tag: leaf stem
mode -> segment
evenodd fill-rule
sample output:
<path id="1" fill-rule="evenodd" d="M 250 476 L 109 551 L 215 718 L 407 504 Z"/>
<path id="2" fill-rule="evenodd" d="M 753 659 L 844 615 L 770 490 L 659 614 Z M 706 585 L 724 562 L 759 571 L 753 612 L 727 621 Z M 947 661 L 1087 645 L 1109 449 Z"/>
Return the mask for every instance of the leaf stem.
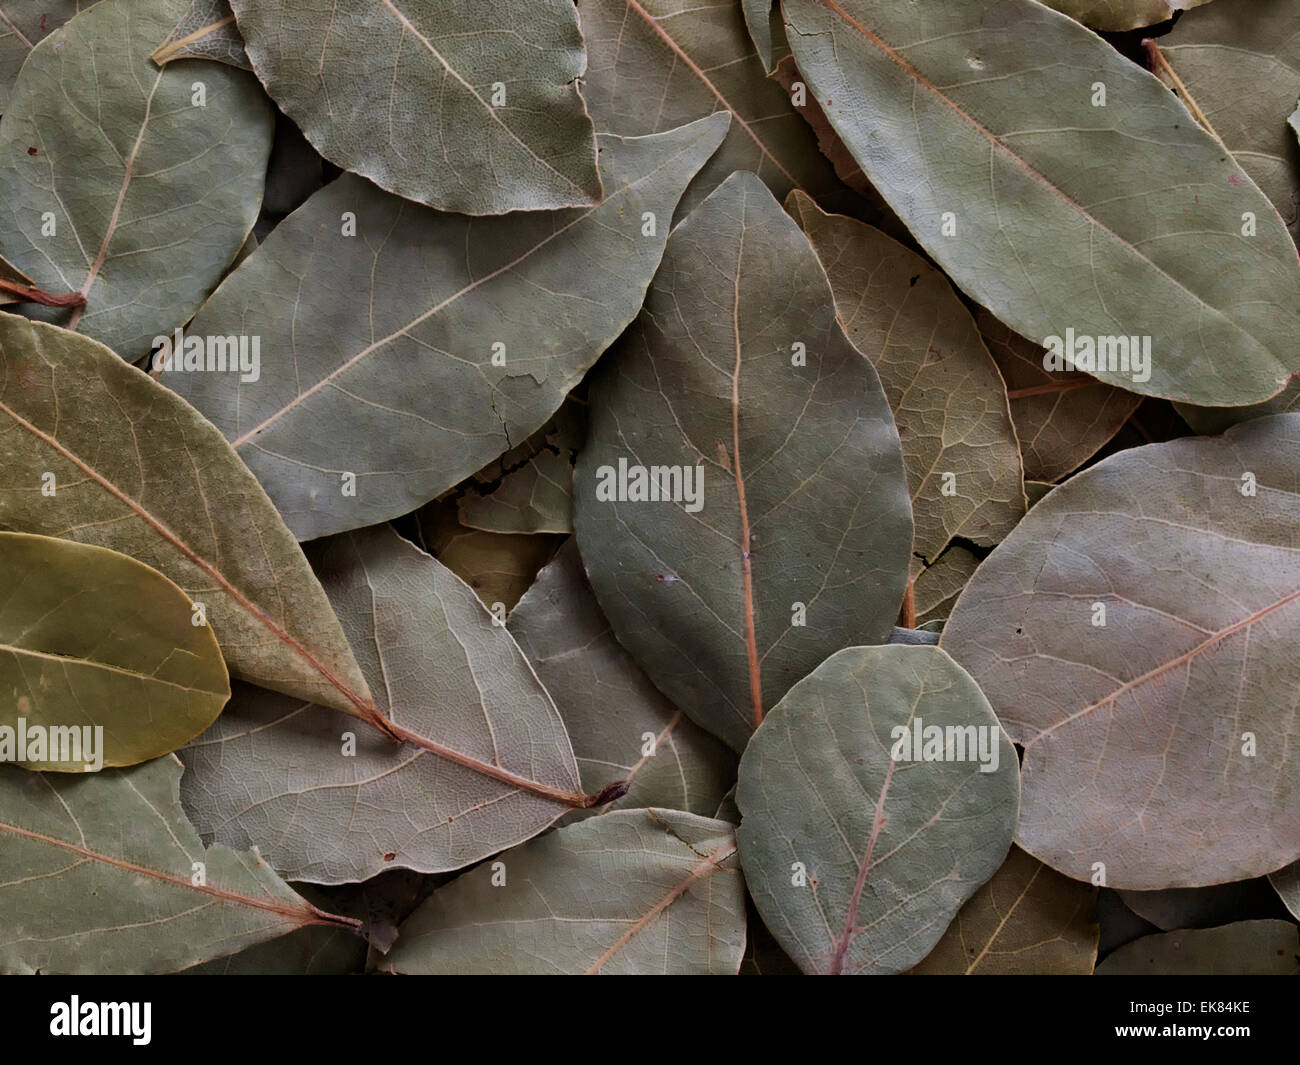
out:
<path id="1" fill-rule="evenodd" d="M 56 294 L 16 282 L 0 279 L 0 291 L 13 296 L 21 302 L 30 302 L 52 307 L 82 307 L 86 302 L 86 297 L 81 291 L 76 292 Z"/>

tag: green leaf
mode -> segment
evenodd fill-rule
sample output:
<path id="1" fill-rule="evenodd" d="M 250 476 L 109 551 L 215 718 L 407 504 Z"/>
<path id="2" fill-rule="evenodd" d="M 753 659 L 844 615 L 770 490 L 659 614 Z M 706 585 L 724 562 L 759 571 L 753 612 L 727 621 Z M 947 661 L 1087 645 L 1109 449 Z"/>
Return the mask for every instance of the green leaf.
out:
<path id="1" fill-rule="evenodd" d="M 163 575 L 117 551 L 40 536 L 0 531 L 0 587 L 6 590 L 0 605 L 0 690 L 13 694 L 0 705 L 0 727 L 15 744 L 15 730 L 42 737 L 45 756 L 28 762 L 17 746 L 2 761 L 18 761 L 31 769 L 71 772 L 134 764 L 166 754 L 209 727 L 231 695 L 226 668 L 211 627 L 192 624 L 191 598 Z M 71 740 L 69 759 L 59 758 L 54 737 L 61 733 Z M 92 728 L 103 728 L 97 741 Z"/>
<path id="2" fill-rule="evenodd" d="M 725 110 L 733 116 L 730 129 L 721 147 L 687 191 L 677 216 L 684 216 L 735 170 L 756 172 L 779 199 L 799 187 L 833 210 L 849 210 L 859 202 L 836 179 L 830 164 L 818 154 L 814 138 L 780 85 L 765 76 L 764 65 L 751 41 L 742 9 L 736 0 L 699 0 L 686 5 L 679 0 L 581 0 L 579 13 L 590 59 L 583 91 L 598 129 L 630 137 L 654 133 Z"/>
<path id="3" fill-rule="evenodd" d="M 1278 920 L 1240 921 L 1215 928 L 1180 931 L 1143 937 L 1116 950 L 1097 966 L 1097 975 L 1300 975 L 1300 931 L 1294 923 Z"/>
<path id="4" fill-rule="evenodd" d="M 912 522 L 898 438 L 878 376 L 841 330 L 827 279 L 806 238 L 754 174 L 736 173 L 674 230 L 639 323 L 597 370 L 590 384 L 591 428 L 575 470 L 575 526 L 588 577 L 617 637 L 666 696 L 698 723 L 742 751 L 763 712 L 830 653 L 846 645 L 887 641 L 905 589 Z M 636 498 L 636 470 L 646 484 L 653 467 L 677 467 L 677 501 Z"/>
<path id="5" fill-rule="evenodd" d="M 151 53 L 151 59 L 160 66 L 172 61 L 186 58 L 205 59 L 223 63 L 248 71 L 252 70 L 229 0 L 191 0 L 189 8 L 163 43 Z"/>
<path id="6" fill-rule="evenodd" d="M 0 313 L 0 470 L 0 528 L 60 537 L 121 551 L 163 573 L 203 607 L 233 676 L 377 721 L 377 712 L 342 631 L 295 541 L 267 498 L 220 435 L 188 405 L 98 343 L 74 333 Z"/>
<path id="7" fill-rule="evenodd" d="M 911 973 L 921 975 L 1091 975 L 1097 958 L 1099 928 L 1094 917 L 1097 888 L 1061 876 L 1014 846 L 1000 870 L 965 904 L 933 951 Z"/>
<path id="8" fill-rule="evenodd" d="M 973 680 L 938 647 L 850 647 L 832 656 L 786 695 L 764 722 L 742 756 L 737 800 L 742 816 L 738 836 L 747 885 L 763 920 L 789 956 L 808 974 L 879 974 L 905 971 L 927 956 L 964 902 L 999 869 L 1007 855 L 1016 821 L 1018 785 L 1015 751 Z M 932 760 L 914 759 L 914 751 L 913 728 Z"/>
<path id="9" fill-rule="evenodd" d="M 1073 472 L 1112 440 L 1140 404 L 1143 397 L 1103 383 L 1091 375 L 1077 371 L 1049 371 L 1043 367 L 1046 349 L 1016 334 L 986 310 L 978 308 L 975 316 L 976 324 L 1006 384 L 1011 415 L 1019 442 L 1026 479 L 1053 482 Z"/>
<path id="10" fill-rule="evenodd" d="M 983 563 L 959 600 L 940 642 L 978 681 L 1014 740 L 1024 746 L 1024 797 L 1017 840 L 1029 853 L 1069 876 L 1090 881 L 1102 865 L 1110 887 L 1138 890 L 1201 886 L 1264 875 L 1300 853 L 1300 808 L 1296 800 L 1298 711 L 1286 695 L 1300 684 L 1295 635 L 1300 614 L 1300 559 L 1293 530 L 1300 517 L 1300 415 L 1282 415 L 1246 423 L 1217 438 L 1188 438 L 1122 451 L 1054 488 Z"/>
<path id="11" fill-rule="evenodd" d="M 393 193 L 439 209 L 477 215 L 594 205 L 602 199 L 601 176 L 596 167 L 596 137 L 576 81 L 584 74 L 585 56 L 577 15 L 569 0 L 326 0 L 232 0 L 251 64 L 272 98 L 327 159 Z"/>
<path id="12" fill-rule="evenodd" d="M 169 972 L 213 959 L 310 925 L 356 929 L 358 922 L 324 913 L 296 894 L 252 851 L 235 851 L 219 844 L 205 848 L 181 808 L 176 789 L 183 768 L 173 754 L 135 767 L 77 776 L 34 774 L 0 766 L 0 910 L 6 917 L 0 939 L 0 972 L 109 973 Z"/>
<path id="13" fill-rule="evenodd" d="M 598 357 L 635 316 L 662 252 L 674 206 L 689 180 L 720 143 L 729 119 L 721 115 L 658 136 L 636 139 L 600 138 L 607 197 L 600 207 L 482 219 L 438 213 L 382 193 L 350 174 L 324 188 L 279 226 L 211 298 L 190 328 L 193 335 L 259 335 L 265 358 L 257 382 L 237 382 L 225 374 L 168 372 L 161 376 L 226 434 L 301 540 L 399 517 L 452 487 L 543 425 Z"/>
<path id="14" fill-rule="evenodd" d="M 1094 29 L 1107 32 L 1116 32 L 1151 26 L 1171 18 L 1177 13 L 1211 2 L 1209 0 L 1044 0 L 1048 6 L 1064 13 Z"/>
<path id="15" fill-rule="evenodd" d="M 247 237 L 257 216 L 273 127 L 271 110 L 251 75 L 219 65 L 204 67 L 199 88 L 192 68 L 158 68 L 148 56 L 187 9 L 187 0 L 116 0 L 91 7 L 37 45 L 18 78 L 0 133 L 0 202 L 5 222 L 0 250 L 47 291 L 80 291 L 88 300 L 84 308 L 42 312 L 42 317 L 81 331 L 134 362 L 150 351 L 154 338 L 185 324 L 217 283 Z"/>
<path id="16" fill-rule="evenodd" d="M 618 780 L 627 780 L 630 791 L 608 808 L 665 807 L 712 817 L 735 778 L 736 758 L 726 746 L 685 717 L 655 687 L 616 640 L 589 587 L 575 543 L 569 541 L 541 574 L 510 615 L 509 629 L 558 708 L 571 737 L 586 792 L 593 793 Z"/>
<path id="17" fill-rule="evenodd" d="M 1300 329 L 1300 261 L 1279 217 L 1245 173 L 1155 79 L 1077 23 L 1030 0 L 958 0 L 922 6 L 907 0 L 783 0 L 794 59 L 828 118 L 867 175 L 924 248 L 964 291 L 1019 333 L 1031 339 L 1130 336 L 1151 338 L 1150 377 L 1119 361 L 1118 346 L 1107 348 L 1115 364 L 1089 371 L 1108 383 L 1147 394 L 1203 404 L 1238 405 L 1263 401 L 1280 391 L 1297 362 L 1292 339 Z M 1243 237 L 1243 212 L 1257 218 L 1257 236 Z M 1106 106 L 1094 106 L 1099 83 L 1106 91 Z M 1043 57 L 1069 57 L 1068 62 L 1044 63 Z"/>
<path id="18" fill-rule="evenodd" d="M 745 945 L 744 891 L 732 825 L 673 810 L 617 811 L 564 828 L 482 865 L 440 889 L 404 923 L 386 964 L 395 972 L 415 974 L 736 974 Z"/>
<path id="19" fill-rule="evenodd" d="M 89 6 L 86 0 L 6 0 L 0 7 L 0 116 L 8 112 L 11 89 L 25 60 L 37 43 L 60 27 L 83 6 Z"/>
<path id="20" fill-rule="evenodd" d="M 367 954 L 367 943 L 356 935 L 334 927 L 309 927 L 295 931 L 271 941 L 258 944 L 232 955 L 185 969 L 182 975 L 344 975 L 363 972 Z"/>
<path id="21" fill-rule="evenodd" d="M 888 398 L 901 439 L 915 525 L 912 570 L 914 576 L 924 568 L 923 559 L 937 559 L 956 535 L 986 547 L 998 543 L 1026 512 L 1020 454 L 1010 416 L 1005 385 L 968 312 L 942 274 L 921 257 L 877 229 L 851 218 L 823 213 L 809 198 L 795 191 L 786 207 L 807 235 L 829 278 L 839 319 L 852 344 L 873 363 Z"/>
<path id="22" fill-rule="evenodd" d="M 784 39 L 784 31 L 777 15 L 776 0 L 742 0 L 742 12 L 748 34 L 767 72 L 771 73 L 784 55 L 788 54 L 788 44 Z"/>
<path id="23" fill-rule="evenodd" d="M 364 880 L 392 867 L 437 872 L 460 868 L 529 838 L 581 803 L 578 768 L 560 715 L 513 639 L 454 574 L 388 529 L 377 526 L 313 546 L 313 558 L 386 716 L 408 746 L 397 747 L 377 733 L 357 731 L 347 717 L 252 688 L 237 687 L 227 710 L 209 731 L 180 752 L 187 767 L 183 798 L 199 830 L 233 846 L 256 840 L 268 861 L 288 879 L 333 884 Z"/>

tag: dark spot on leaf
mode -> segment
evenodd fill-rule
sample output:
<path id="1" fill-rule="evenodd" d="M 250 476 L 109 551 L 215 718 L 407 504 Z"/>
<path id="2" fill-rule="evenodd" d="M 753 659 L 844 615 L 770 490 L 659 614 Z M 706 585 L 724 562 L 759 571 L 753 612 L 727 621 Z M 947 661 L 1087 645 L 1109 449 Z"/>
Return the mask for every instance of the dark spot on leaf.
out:
<path id="1" fill-rule="evenodd" d="M 29 147 L 27 151 L 30 156 L 38 156 L 38 149 L 35 147 Z"/>

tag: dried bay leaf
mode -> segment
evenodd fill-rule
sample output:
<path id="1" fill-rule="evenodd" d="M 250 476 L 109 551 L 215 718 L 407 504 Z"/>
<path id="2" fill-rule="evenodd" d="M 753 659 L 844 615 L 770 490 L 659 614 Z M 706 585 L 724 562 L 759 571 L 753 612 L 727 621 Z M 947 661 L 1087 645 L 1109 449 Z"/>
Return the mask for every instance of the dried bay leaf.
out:
<path id="1" fill-rule="evenodd" d="M 1272 917 L 1282 912 L 1278 906 L 1278 896 L 1266 878 L 1250 880 L 1199 888 L 1177 888 L 1160 891 L 1119 891 L 1120 897 L 1128 908 L 1158 928 L 1165 931 L 1222 925 L 1237 920 Z"/>
<path id="2" fill-rule="evenodd" d="M 809 974 L 874 974 L 903 972 L 922 960 L 935 946 L 959 909 L 1004 863 L 1015 827 L 1019 784 L 1015 750 L 973 680 L 938 647 L 851 647 L 835 654 L 791 689 L 760 726 L 741 759 L 737 800 L 742 816 L 737 835 L 747 884 L 763 920 L 787 954 Z M 933 728 L 953 732 L 945 760 L 913 760 Z M 955 747 L 956 732 L 969 747 Z"/>
<path id="3" fill-rule="evenodd" d="M 1215 928 L 1178 931 L 1144 937 L 1119 948 L 1097 966 L 1097 975 L 1300 975 L 1300 935 L 1295 924 L 1279 920 L 1240 921 Z"/>
<path id="4" fill-rule="evenodd" d="M 586 68 L 583 41 L 572 0 L 233 0 L 232 4 L 251 64 L 272 98 L 327 159 L 392 193 L 443 210 L 478 215 L 592 205 L 602 201 L 595 133 L 576 83 Z"/>
<path id="5" fill-rule="evenodd" d="M 1178 13 L 1210 2 L 1210 0 L 1044 0 L 1047 5 L 1096 30 L 1107 32 L 1116 32 L 1151 26 L 1166 20 Z"/>
<path id="6" fill-rule="evenodd" d="M 383 193 L 350 174 L 323 188 L 278 227 L 210 299 L 189 329 L 194 334 L 261 336 L 261 379 L 247 383 L 208 373 L 163 373 L 165 380 L 223 431 L 269 493 L 292 530 L 304 540 L 397 518 L 452 487 L 543 425 L 597 358 L 634 317 L 661 257 L 673 208 L 689 180 L 721 142 L 729 119 L 721 114 L 665 134 L 633 139 L 601 136 L 606 198 L 599 207 L 485 219 L 442 214 Z"/>
<path id="7" fill-rule="evenodd" d="M 93 340 L 55 327 L 0 312 L 0 529 L 55 536 L 121 551 L 163 573 L 202 604 L 233 676 L 356 714 L 383 727 L 360 670 L 324 594 L 296 543 L 260 488 L 222 438 L 187 404 Z"/>
<path id="8" fill-rule="evenodd" d="M 1300 683 L 1293 633 L 1300 613 L 1300 558 L 1294 533 L 1300 510 L 1300 415 L 1280 415 L 1239 425 L 1222 437 L 1181 439 L 1120 452 L 1054 488 L 977 570 L 944 629 L 940 644 L 973 674 L 1014 739 L 1024 746 L 1024 794 L 1017 840 L 1028 852 L 1067 875 L 1089 881 L 1103 862 L 1109 886 L 1137 890 L 1204 886 L 1263 875 L 1294 859 L 1300 849 L 1295 734 L 1300 723 L 1289 695 Z"/>
<path id="9" fill-rule="evenodd" d="M 1300 260 L 1281 220 L 1244 171 L 1156 80 L 1077 23 L 1030 0 L 956 0 L 928 6 L 893 0 L 784 0 L 783 9 L 795 61 L 834 127 L 880 193 L 958 286 L 1024 337 L 1151 337 L 1150 377 L 1118 367 L 1091 371 L 1101 380 L 1131 390 L 1199 404 L 1241 405 L 1263 401 L 1280 391 L 1296 364 L 1292 340 L 1300 326 Z M 1257 216 L 1256 236 L 1242 237 L 1243 212 Z M 1097 81 L 1107 88 L 1107 107 L 1092 106 Z M 1068 67 L 1042 63 L 1044 55 L 1071 57 Z"/>
<path id="10" fill-rule="evenodd" d="M 247 237 L 257 216 L 272 133 L 272 111 L 251 75 L 219 65 L 205 68 L 198 88 L 191 70 L 155 67 L 148 52 L 165 37 L 187 6 L 187 0 L 115 0 L 94 5 L 37 46 L 19 76 L 0 133 L 0 216 L 5 219 L 0 251 L 49 292 L 76 291 L 87 297 L 85 308 L 40 312 L 40 317 L 81 331 L 133 362 L 150 351 L 154 338 L 184 324 L 217 283 Z"/>
<path id="11" fill-rule="evenodd" d="M 585 792 L 594 793 L 616 780 L 626 780 L 630 791 L 608 808 L 664 807 L 712 817 L 735 778 L 736 758 L 726 746 L 684 716 L 655 687 L 616 640 L 589 587 L 575 543 L 570 540 L 541 574 L 510 615 L 509 629 L 556 704 L 572 740 Z"/>
<path id="12" fill-rule="evenodd" d="M 205 848 L 182 810 L 177 793 L 182 767 L 173 754 L 138 766 L 75 776 L 28 773 L 0 766 L 0 909 L 6 916 L 0 935 L 0 972 L 105 973 L 167 972 L 192 966 L 307 926 L 355 929 L 359 922 L 325 913 L 296 894 L 253 852 L 232 850 L 219 844 Z"/>
<path id="13" fill-rule="evenodd" d="M 209 727 L 230 696 L 229 678 L 212 628 L 192 625 L 192 604 L 185 592 L 155 570 L 123 554 L 99 547 L 24 533 L 0 532 L 0 719 L 0 724 L 11 729 L 40 727 L 50 737 L 56 729 L 77 730 L 73 761 L 57 758 L 52 739 L 43 759 L 26 762 L 21 749 L 10 751 L 3 761 L 18 761 L 30 769 L 79 772 L 93 768 L 130 765 L 166 754 Z M 84 747 L 87 727 L 102 727 L 102 744 L 93 753 Z"/>
<path id="14" fill-rule="evenodd" d="M 776 11 L 776 0 L 742 0 L 742 11 L 748 33 L 765 68 L 769 73 L 773 70 L 784 54 L 788 54 L 788 44 L 784 39 L 784 31 Z"/>
<path id="15" fill-rule="evenodd" d="M 88 0 L 6 0 L 0 7 L 0 116 L 8 112 L 11 88 L 23 63 L 34 47 L 48 35 L 61 26 L 84 6 L 89 6 Z"/>
<path id="16" fill-rule="evenodd" d="M 615 812 L 562 828 L 479 867 L 436 891 L 403 925 L 386 965 L 395 972 L 413 974 L 736 974 L 745 948 L 745 904 L 733 825 L 678 811 L 650 809 Z"/>
<path id="17" fill-rule="evenodd" d="M 258 944 L 231 955 L 184 969 L 182 975 L 342 975 L 363 972 L 367 954 L 367 943 L 355 934 L 338 928 L 313 926 L 295 931 L 268 942 Z"/>
<path id="18" fill-rule="evenodd" d="M 190 58 L 205 59 L 223 63 L 248 71 L 252 70 L 229 0 L 191 0 L 190 7 L 163 43 L 150 54 L 153 61 L 160 66 L 178 59 Z"/>
<path id="19" fill-rule="evenodd" d="M 933 951 L 911 973 L 923 975 L 957 974 L 964 975 L 1091 975 L 1097 958 L 1099 931 L 1094 912 L 1097 888 L 1060 875 L 1014 846 L 1000 870 L 965 904 Z"/>
<path id="20" fill-rule="evenodd" d="M 846 645 L 887 641 L 906 585 L 912 521 L 898 438 L 877 373 L 845 336 L 836 318 L 831 289 L 807 239 L 753 174 L 732 175 L 675 229 L 637 325 L 594 373 L 590 383 L 591 421 L 588 440 L 575 468 L 575 527 L 588 577 L 619 641 L 674 704 L 739 752 L 764 712 L 831 653 Z M 636 498 L 636 485 L 649 486 L 654 467 L 676 473 L 676 499 Z"/>
<path id="21" fill-rule="evenodd" d="M 1026 512 L 1019 447 L 1008 408 L 1005 385 L 968 312 L 942 274 L 921 257 L 877 229 L 849 217 L 823 213 L 808 197 L 795 191 L 787 202 L 787 209 L 807 235 L 830 280 L 838 317 L 850 341 L 875 365 L 897 423 L 909 485 L 914 522 L 912 575 L 914 579 L 928 560 L 937 559 L 956 535 L 986 547 L 999 542 Z"/>
<path id="22" fill-rule="evenodd" d="M 398 748 L 377 733 L 356 731 L 347 718 L 257 689 L 237 686 L 228 709 L 207 732 L 179 752 L 188 769 L 183 784 L 183 801 L 200 831 L 234 847 L 255 840 L 269 863 L 288 879 L 330 884 L 360 881 L 392 867 L 437 872 L 458 869 L 529 838 L 581 802 L 578 768 L 560 715 L 513 639 L 454 574 L 389 529 L 378 526 L 313 545 L 312 556 L 385 714 L 408 745 Z"/>
<path id="23" fill-rule="evenodd" d="M 1269 875 L 1270 882 L 1288 910 L 1294 916 L 1300 919 L 1300 862 L 1297 862 Z"/>
<path id="24" fill-rule="evenodd" d="M 951 544 L 935 562 L 922 570 L 916 577 L 913 586 L 917 625 L 948 618 L 958 596 L 978 568 L 981 560 L 974 552 L 960 544 Z"/>

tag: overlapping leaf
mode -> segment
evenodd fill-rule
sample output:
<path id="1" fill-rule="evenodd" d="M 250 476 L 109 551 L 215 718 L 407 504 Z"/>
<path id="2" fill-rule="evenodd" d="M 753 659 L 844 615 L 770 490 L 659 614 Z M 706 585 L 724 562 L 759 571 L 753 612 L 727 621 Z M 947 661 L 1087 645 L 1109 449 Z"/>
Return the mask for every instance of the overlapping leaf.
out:
<path id="1" fill-rule="evenodd" d="M 251 75 L 218 64 L 194 70 L 155 67 L 148 56 L 186 10 L 188 0 L 116 0 L 89 8 L 37 46 L 23 68 L 0 130 L 0 210 L 4 219 L 0 250 L 44 290 L 82 292 L 86 307 L 42 313 L 44 317 L 84 332 L 133 361 L 150 352 L 154 338 L 184 324 L 214 287 L 248 235 L 258 212 L 272 129 L 271 110 Z"/>
<path id="2" fill-rule="evenodd" d="M 1178 13 L 1210 2 L 1210 0 L 1045 0 L 1048 6 L 1060 11 L 1097 30 L 1115 32 L 1150 26 L 1168 19 Z"/>
<path id="3" fill-rule="evenodd" d="M 343 716 L 249 687 L 238 687 L 227 710 L 211 729 L 180 752 L 189 770 L 183 783 L 183 800 L 200 830 L 234 846 L 254 839 L 269 862 L 287 878 L 326 884 L 363 880 L 391 867 L 431 872 L 458 869 L 537 834 L 579 802 L 579 776 L 563 721 L 514 641 L 452 573 L 390 530 L 378 528 L 341 536 L 313 550 L 317 566 L 386 715 L 409 742 L 399 748 L 377 733 L 358 730 Z"/>
<path id="4" fill-rule="evenodd" d="M 0 313 L 0 528 L 60 537 L 121 551 L 162 572 L 201 604 L 234 676 L 363 716 L 378 717 L 361 672 L 322 591 L 299 548 L 259 486 L 217 432 L 184 402 L 93 340 L 47 325 Z"/>
<path id="5" fill-rule="evenodd" d="M 1167 931 L 1223 925 L 1234 920 L 1271 917 L 1280 912 L 1277 894 L 1265 878 L 1199 888 L 1177 889 L 1149 892 L 1119 891 L 1120 898 L 1131 910 L 1161 930 Z"/>
<path id="6" fill-rule="evenodd" d="M 576 12 L 568 0 L 278 0 L 232 0 L 250 62 L 272 98 L 326 158 L 393 193 L 443 210 L 482 214 L 593 205 L 603 197 L 593 129 L 577 85 L 586 63 Z"/>
<path id="7" fill-rule="evenodd" d="M 1097 967 L 1097 975 L 1300 975 L 1300 935 L 1295 924 L 1280 920 L 1241 921 L 1214 928 L 1173 932 L 1141 938 L 1116 950 Z"/>
<path id="8" fill-rule="evenodd" d="M 905 971 L 930 953 L 963 903 L 1003 865 L 1016 821 L 1018 787 L 1016 753 L 975 684 L 943 651 L 932 647 L 852 647 L 835 654 L 789 692 L 760 727 L 742 757 L 737 799 L 742 816 L 738 836 L 747 884 L 764 922 L 785 951 L 808 974 L 878 974 Z M 938 728 L 940 740 L 927 759 L 928 730 Z"/>
<path id="9" fill-rule="evenodd" d="M 898 438 L 878 376 L 840 329 L 828 282 L 807 240 L 754 174 L 734 174 L 675 229 L 639 322 L 591 380 L 591 431 L 575 470 L 575 528 L 591 584 L 616 636 L 661 690 L 693 719 L 741 751 L 765 710 L 829 654 L 848 644 L 885 642 L 896 619 L 907 575 L 912 524 Z M 638 496 L 633 486 L 638 470 L 655 495 Z"/>
<path id="10" fill-rule="evenodd" d="M 1138 890 L 1201 886 L 1263 875 L 1300 854 L 1295 691 L 1300 679 L 1295 637 L 1300 611 L 1300 555 L 1293 530 L 1300 518 L 1300 415 L 1278 415 L 1237 426 L 1224 437 L 1185 439 L 1123 451 L 1053 489 L 979 568 L 944 629 L 941 644 L 974 675 L 1013 738 L 1024 746 L 1024 801 L 1017 841 L 1032 854 L 1068 875 L 1090 881 L 1102 866 L 1109 886 Z"/>
<path id="11" fill-rule="evenodd" d="M 1111 385 L 1200 404 L 1239 405 L 1262 401 L 1279 392 L 1298 365 L 1291 340 L 1300 326 L 1300 261 L 1278 215 L 1243 170 L 1156 80 L 1077 23 L 1030 0 L 960 0 L 924 5 L 899 0 L 783 0 L 794 60 L 836 130 L 881 194 L 955 283 L 1017 332 L 1034 340 L 1088 336 L 1107 339 L 1107 365 L 1089 370 Z M 1121 363 L 1117 337 L 1151 337 L 1150 367 Z M 1245 236 L 1247 212 L 1254 217 L 1254 236 Z M 1069 56 L 1068 63 L 1044 62 L 1043 56 Z"/>
<path id="12" fill-rule="evenodd" d="M 677 811 L 652 809 L 614 812 L 551 833 L 474 870 L 435 892 L 404 924 L 386 965 L 397 972 L 420 974 L 736 974 L 745 946 L 744 891 L 732 825 Z"/>
<path id="13" fill-rule="evenodd" d="M 8 112 L 11 88 L 24 61 L 37 44 L 78 12 L 82 6 L 88 6 L 85 0 L 7 0 L 0 8 L 0 116 Z"/>
<path id="14" fill-rule="evenodd" d="M 209 300 L 190 328 L 191 334 L 260 336 L 262 376 L 252 383 L 208 373 L 166 373 L 165 379 L 226 434 L 301 540 L 368 525 L 405 514 L 469 476 L 544 424 L 595 360 L 634 317 L 661 257 L 673 208 L 689 180 L 719 145 L 729 120 L 723 114 L 658 136 L 633 139 L 601 137 L 606 199 L 599 207 L 487 219 L 441 214 L 381 192 L 348 174 L 321 190 L 282 224 Z"/>
<path id="15" fill-rule="evenodd" d="M 178 59 L 190 58 L 207 59 L 251 71 L 252 67 L 228 0 L 191 0 L 190 6 L 165 41 L 150 56 L 159 66 Z"/>

